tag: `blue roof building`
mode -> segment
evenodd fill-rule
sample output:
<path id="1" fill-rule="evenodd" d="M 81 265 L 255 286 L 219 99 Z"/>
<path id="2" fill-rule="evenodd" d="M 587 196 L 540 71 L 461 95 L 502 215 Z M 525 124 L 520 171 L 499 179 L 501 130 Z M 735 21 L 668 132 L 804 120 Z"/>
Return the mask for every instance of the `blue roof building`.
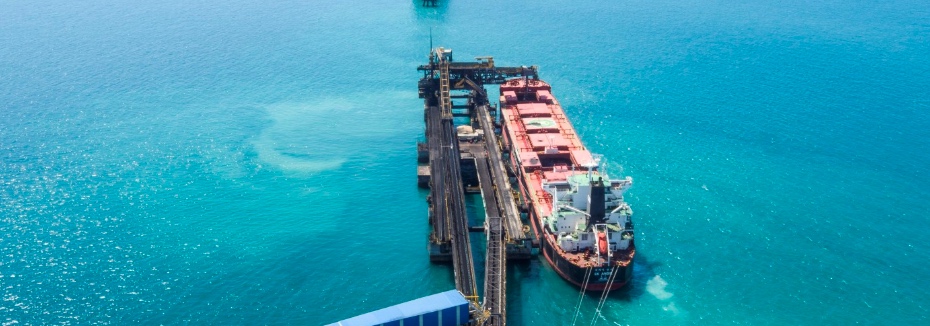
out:
<path id="1" fill-rule="evenodd" d="M 371 326 L 375 325 L 394 326 L 454 326 L 465 325 L 469 323 L 469 304 L 462 294 L 456 290 L 448 291 L 424 297 L 375 311 L 347 319 L 328 325 L 329 326 Z"/>

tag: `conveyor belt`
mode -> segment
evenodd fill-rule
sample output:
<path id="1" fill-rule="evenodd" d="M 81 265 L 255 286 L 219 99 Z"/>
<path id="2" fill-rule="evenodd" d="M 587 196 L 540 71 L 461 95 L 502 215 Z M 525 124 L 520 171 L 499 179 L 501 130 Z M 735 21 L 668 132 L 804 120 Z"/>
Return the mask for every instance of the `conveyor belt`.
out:
<path id="1" fill-rule="evenodd" d="M 440 146 L 442 155 L 442 164 L 446 166 L 444 175 L 445 185 L 444 199 L 448 216 L 453 252 L 453 262 L 457 287 L 467 298 L 477 296 L 475 276 L 468 229 L 468 224 L 464 201 L 464 190 L 461 177 L 460 155 L 454 127 L 451 119 L 442 119 L 442 145 Z"/>
<path id="2" fill-rule="evenodd" d="M 500 216 L 501 214 L 496 198 L 496 193 L 494 185 L 491 179 L 491 174 L 487 160 L 487 156 L 483 146 L 474 146 L 471 148 L 471 152 L 475 157 L 475 163 L 483 200 L 485 208 L 486 216 Z"/>
<path id="3" fill-rule="evenodd" d="M 478 106 L 476 115 L 478 116 L 481 126 L 485 131 L 485 145 L 486 145 L 489 167 L 496 190 L 496 197 L 501 210 L 502 221 L 506 232 L 506 236 L 508 240 L 522 240 L 527 238 L 524 232 L 524 226 L 522 222 L 514 200 L 508 177 L 503 162 L 494 126 L 486 106 Z"/>
<path id="4" fill-rule="evenodd" d="M 430 210 L 433 220 L 434 241 L 451 244 L 453 265 L 457 289 L 467 297 L 473 297 L 477 295 L 474 268 L 469 238 L 467 217 L 464 202 L 464 192 L 461 177 L 460 155 L 455 130 L 451 119 L 443 119 L 441 109 L 437 107 L 429 107 L 427 114 L 428 126 L 427 130 L 430 153 L 431 179 L 431 201 Z"/>
<path id="5" fill-rule="evenodd" d="M 506 253 L 503 236 L 503 230 L 501 226 L 501 218 L 497 216 L 488 216 L 486 224 L 487 239 L 487 251 L 485 271 L 485 283 L 483 307 L 489 312 L 489 318 L 485 321 L 485 325 L 501 325 L 505 324 L 506 312 Z"/>
<path id="6" fill-rule="evenodd" d="M 489 314 L 482 325 L 503 325 L 505 317 L 506 297 L 506 246 L 503 238 L 504 233 L 501 221 L 501 217 L 497 188 L 492 181 L 492 175 L 488 161 L 488 154 L 486 148 L 483 144 L 464 144 L 463 149 L 474 157 L 478 177 L 486 214 L 485 231 L 487 235 L 487 240 L 483 307 Z"/>
<path id="7" fill-rule="evenodd" d="M 449 84 L 448 62 L 440 61 L 440 90 L 439 99 L 441 107 L 437 110 L 433 106 L 428 113 L 430 123 L 434 125 L 429 140 L 431 148 L 437 148 L 437 154 L 435 158 L 431 156 L 431 163 L 433 183 L 436 187 L 431 190 L 434 212 L 442 218 L 445 229 L 445 234 L 451 242 L 453 263 L 456 286 L 459 291 L 468 298 L 474 299 L 477 295 L 476 283 L 468 229 L 468 222 L 464 202 L 464 190 L 461 178 L 460 156 L 456 131 L 451 114 L 451 102 Z"/>
<path id="8" fill-rule="evenodd" d="M 433 229 L 431 241 L 441 244 L 448 243 L 451 239 L 449 232 L 448 214 L 443 203 L 443 197 L 445 193 L 445 177 L 446 173 L 444 169 L 446 165 L 441 164 L 442 159 L 441 146 L 441 116 L 437 107 L 429 107 L 426 112 L 427 120 L 427 133 L 430 165 L 431 169 L 430 186 L 431 191 L 430 204 L 430 216 Z"/>

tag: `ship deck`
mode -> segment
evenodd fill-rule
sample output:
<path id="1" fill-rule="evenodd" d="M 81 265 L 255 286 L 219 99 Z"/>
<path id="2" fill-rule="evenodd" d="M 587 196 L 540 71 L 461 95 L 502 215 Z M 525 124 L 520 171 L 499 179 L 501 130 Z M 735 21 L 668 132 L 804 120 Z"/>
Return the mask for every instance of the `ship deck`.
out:
<path id="1" fill-rule="evenodd" d="M 595 163 L 592 154 L 584 147 L 558 101 L 552 96 L 549 85 L 543 81 L 515 79 L 501 85 L 502 125 L 513 150 L 511 154 L 512 165 L 517 167 L 523 175 L 531 200 L 536 203 L 539 216 L 548 216 L 551 212 L 551 199 L 542 189 L 542 181 L 566 181 L 571 174 L 586 170 Z"/>

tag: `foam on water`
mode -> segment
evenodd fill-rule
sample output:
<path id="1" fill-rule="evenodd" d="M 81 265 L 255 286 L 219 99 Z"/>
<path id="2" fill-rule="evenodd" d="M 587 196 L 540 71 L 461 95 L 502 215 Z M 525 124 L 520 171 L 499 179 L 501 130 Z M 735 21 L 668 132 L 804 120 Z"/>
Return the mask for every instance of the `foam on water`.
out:
<path id="1" fill-rule="evenodd" d="M 658 275 L 657 275 L 651 279 L 647 283 L 647 291 L 655 297 L 660 300 L 668 300 L 674 295 L 665 289 L 668 283 Z"/>

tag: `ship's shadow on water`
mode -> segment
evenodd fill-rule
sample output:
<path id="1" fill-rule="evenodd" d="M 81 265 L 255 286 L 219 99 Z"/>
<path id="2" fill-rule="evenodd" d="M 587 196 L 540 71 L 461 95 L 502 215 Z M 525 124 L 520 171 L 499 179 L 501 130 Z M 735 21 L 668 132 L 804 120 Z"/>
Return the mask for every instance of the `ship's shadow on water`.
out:
<path id="1" fill-rule="evenodd" d="M 663 264 L 657 261 L 651 260 L 646 256 L 638 252 L 634 262 L 634 269 L 632 279 L 623 287 L 619 289 L 608 292 L 608 300 L 617 300 L 629 302 L 639 299 L 644 295 L 649 293 L 648 288 L 649 281 L 653 279 L 658 275 L 654 271 Z M 601 292 L 586 292 L 585 296 L 590 299 L 599 300 L 603 293 Z"/>
<path id="2" fill-rule="evenodd" d="M 632 301 L 639 298 L 648 293 L 648 283 L 658 275 L 655 270 L 663 265 L 661 262 L 652 260 L 642 254 L 638 254 L 635 260 L 633 276 L 629 283 L 625 286 L 619 289 L 608 292 L 608 299 L 628 301 Z M 521 281 L 534 280 L 544 281 L 541 278 L 542 269 L 551 269 L 546 262 L 538 259 L 532 259 L 528 261 L 508 262 L 507 267 L 507 278 L 512 281 L 519 280 Z M 522 285 L 522 282 L 508 282 L 508 296 L 518 296 Z M 590 298 L 599 299 L 603 292 L 586 292 L 585 295 Z M 560 281 L 571 286 L 574 289 L 579 289 L 577 285 L 572 284 L 568 281 L 558 277 Z"/>
<path id="3" fill-rule="evenodd" d="M 557 275 L 550 265 L 540 255 L 527 261 L 511 262 L 507 263 L 507 311 L 509 324 L 522 325 L 531 321 L 526 316 L 532 316 L 540 309 L 551 309 L 564 323 L 572 319 L 571 313 L 579 302 L 580 288 Z M 660 262 L 651 260 L 641 253 L 636 257 L 632 279 L 625 287 L 609 292 L 601 309 L 600 318 L 616 319 L 615 314 L 636 302 L 650 299 L 650 281 L 657 277 L 656 271 L 664 264 Z M 585 292 L 578 317 L 584 319 L 592 318 L 596 304 L 600 302 L 603 292 Z M 555 296 L 567 300 L 558 304 L 551 301 Z"/>
<path id="4" fill-rule="evenodd" d="M 507 310 L 508 316 L 523 316 L 533 309 L 531 306 L 525 307 L 521 299 L 533 292 L 531 291 L 524 291 L 524 286 L 539 286 L 537 282 L 541 282 L 540 275 L 540 261 L 535 259 L 531 259 L 527 261 L 516 261 L 507 263 L 507 287 L 506 291 L 507 299 Z M 508 320 L 511 324 L 519 324 L 519 318 L 509 317 Z"/>

